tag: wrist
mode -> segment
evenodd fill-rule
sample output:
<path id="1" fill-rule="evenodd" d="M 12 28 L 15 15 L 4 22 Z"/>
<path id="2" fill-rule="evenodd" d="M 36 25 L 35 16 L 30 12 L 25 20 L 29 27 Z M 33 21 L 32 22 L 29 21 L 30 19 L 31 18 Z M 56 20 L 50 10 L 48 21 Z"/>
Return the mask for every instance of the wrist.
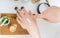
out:
<path id="1" fill-rule="evenodd" d="M 32 38 L 40 38 L 40 34 L 38 28 L 39 27 L 31 27 L 28 31 Z"/>

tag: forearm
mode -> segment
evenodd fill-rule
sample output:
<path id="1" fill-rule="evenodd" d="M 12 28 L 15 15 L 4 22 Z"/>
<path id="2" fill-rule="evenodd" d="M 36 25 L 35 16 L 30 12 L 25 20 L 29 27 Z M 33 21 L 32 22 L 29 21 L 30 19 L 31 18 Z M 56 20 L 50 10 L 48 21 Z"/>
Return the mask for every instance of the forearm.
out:
<path id="1" fill-rule="evenodd" d="M 30 34 L 32 38 L 41 38 L 40 35 L 38 28 L 39 27 L 31 27 L 30 31 L 29 29 L 29 34 Z"/>

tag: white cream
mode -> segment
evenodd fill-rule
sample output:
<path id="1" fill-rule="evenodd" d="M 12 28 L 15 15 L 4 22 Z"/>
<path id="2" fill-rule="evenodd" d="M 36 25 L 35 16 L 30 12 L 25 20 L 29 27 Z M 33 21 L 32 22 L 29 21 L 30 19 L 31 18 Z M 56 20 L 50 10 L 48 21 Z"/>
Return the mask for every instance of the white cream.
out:
<path id="1" fill-rule="evenodd" d="M 31 23 L 30 19 L 26 18 L 26 22 L 27 20 L 30 24 Z"/>

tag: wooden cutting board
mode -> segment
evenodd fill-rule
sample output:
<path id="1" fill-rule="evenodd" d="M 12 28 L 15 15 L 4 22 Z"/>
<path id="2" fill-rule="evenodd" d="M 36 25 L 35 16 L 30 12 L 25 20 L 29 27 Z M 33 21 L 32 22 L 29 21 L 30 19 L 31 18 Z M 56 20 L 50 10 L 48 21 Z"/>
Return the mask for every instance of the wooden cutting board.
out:
<path id="1" fill-rule="evenodd" d="M 26 31 L 28 30 L 23 29 L 18 23 L 16 20 L 16 14 L 2 14 L 2 16 L 6 16 L 9 17 L 10 21 L 10 24 L 6 26 L 3 26 L 0 30 L 0 35 L 21 35 L 30 34 Z M 16 24 L 17 26 L 17 28 L 15 32 L 10 32 L 10 30 L 9 29 L 12 24 Z"/>

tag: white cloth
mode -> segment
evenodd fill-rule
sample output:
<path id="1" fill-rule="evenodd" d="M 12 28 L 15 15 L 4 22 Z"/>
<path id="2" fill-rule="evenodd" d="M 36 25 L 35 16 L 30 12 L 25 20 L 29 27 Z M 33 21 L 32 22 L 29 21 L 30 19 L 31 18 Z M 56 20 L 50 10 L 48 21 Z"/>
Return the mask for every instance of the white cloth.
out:
<path id="1" fill-rule="evenodd" d="M 50 23 L 42 19 L 37 19 L 38 26 L 41 36 L 41 38 L 60 38 L 60 23 Z"/>
<path id="2" fill-rule="evenodd" d="M 60 7 L 60 0 L 48 0 L 48 1 L 51 6 L 55 6 Z"/>

